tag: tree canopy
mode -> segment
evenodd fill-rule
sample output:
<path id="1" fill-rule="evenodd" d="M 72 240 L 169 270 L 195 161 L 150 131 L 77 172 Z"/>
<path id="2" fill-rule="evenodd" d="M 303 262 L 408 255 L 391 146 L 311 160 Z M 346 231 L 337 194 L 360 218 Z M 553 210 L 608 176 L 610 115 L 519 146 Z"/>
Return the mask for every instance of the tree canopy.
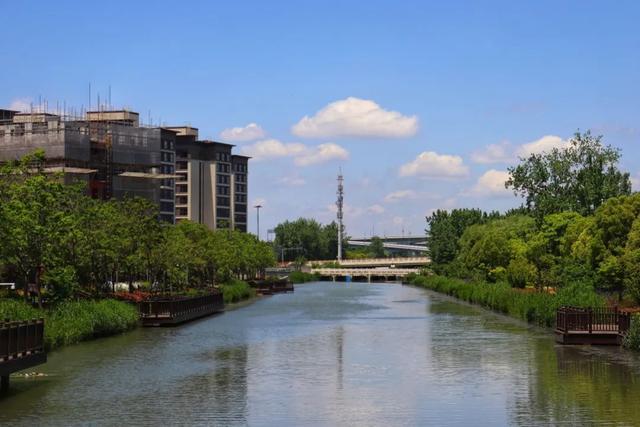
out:
<path id="1" fill-rule="evenodd" d="M 547 214 L 565 211 L 572 211 L 585 215 L 591 214 L 609 198 L 632 193 L 629 173 L 620 171 L 617 166 L 620 159 L 619 149 L 603 145 L 601 136 L 594 136 L 588 131 L 584 133 L 577 132 L 566 147 L 553 149 L 549 152 L 533 153 L 527 158 L 522 158 L 520 164 L 509 168 L 509 178 L 505 184 L 507 188 L 513 189 L 514 193 L 525 198 L 525 205 L 539 221 Z"/>
<path id="2" fill-rule="evenodd" d="M 303 257 L 307 259 L 320 260 L 328 260 L 337 258 L 338 233 L 338 226 L 336 222 L 332 222 L 326 225 L 322 225 L 314 219 L 300 218 L 294 221 L 286 221 L 277 225 L 274 230 L 276 235 L 274 243 L 279 256 L 286 261 L 291 261 Z M 343 241 L 346 241 L 346 236 L 343 235 Z"/>

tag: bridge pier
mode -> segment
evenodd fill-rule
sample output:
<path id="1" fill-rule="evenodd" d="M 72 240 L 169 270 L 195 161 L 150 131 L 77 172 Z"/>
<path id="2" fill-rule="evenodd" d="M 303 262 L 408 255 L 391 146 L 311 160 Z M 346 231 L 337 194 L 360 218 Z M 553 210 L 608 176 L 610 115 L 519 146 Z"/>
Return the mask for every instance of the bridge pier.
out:
<path id="1" fill-rule="evenodd" d="M 4 375 L 0 377 L 0 393 L 4 393 L 8 391 L 9 387 L 9 375 Z"/>
<path id="2" fill-rule="evenodd" d="M 371 284 L 369 283 L 371 283 L 371 275 L 368 275 L 367 278 L 367 283 Z"/>
<path id="3" fill-rule="evenodd" d="M 336 282 L 336 276 L 334 275 L 332 275 L 332 281 L 335 282 Z"/>

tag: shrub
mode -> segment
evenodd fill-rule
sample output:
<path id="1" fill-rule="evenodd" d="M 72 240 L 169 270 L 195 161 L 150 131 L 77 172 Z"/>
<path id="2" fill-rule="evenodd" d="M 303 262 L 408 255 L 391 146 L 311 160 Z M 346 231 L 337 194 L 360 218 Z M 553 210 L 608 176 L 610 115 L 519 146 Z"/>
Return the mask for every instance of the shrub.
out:
<path id="1" fill-rule="evenodd" d="M 224 302 L 226 304 L 237 302 L 254 297 L 256 294 L 255 290 L 250 287 L 247 283 L 236 279 L 233 279 L 221 286 L 223 294 Z"/>
<path id="2" fill-rule="evenodd" d="M 315 274 L 298 271 L 293 271 L 295 272 L 290 273 L 289 278 L 293 283 L 303 283 L 315 281 L 319 280 L 319 276 Z"/>
<path id="3" fill-rule="evenodd" d="M 556 295 L 540 292 L 523 292 L 501 283 L 470 282 L 433 275 L 435 276 L 417 276 L 410 281 L 411 284 L 450 295 L 465 301 L 478 304 L 490 309 L 542 326 L 550 327 L 554 325 L 557 308 L 566 305 L 589 307 L 604 306 L 604 300 L 595 293 L 592 288 L 578 285 L 563 289 Z"/>
<path id="4" fill-rule="evenodd" d="M 53 302 L 56 303 L 69 299 L 79 287 L 76 272 L 74 268 L 69 266 L 64 267 L 56 267 L 46 272 L 43 277 L 43 283 L 46 287 L 50 295 Z"/>
<path id="5" fill-rule="evenodd" d="M 507 280 L 512 287 L 521 288 L 525 287 L 534 280 L 536 272 L 536 268 L 528 261 L 523 257 L 518 257 L 510 261 L 506 271 Z"/>
<path id="6" fill-rule="evenodd" d="M 632 318 L 630 328 L 628 332 L 625 336 L 623 340 L 623 346 L 629 349 L 636 350 L 640 350 L 640 315 L 635 314 Z"/>
<path id="7" fill-rule="evenodd" d="M 45 317 L 45 348 L 52 349 L 65 345 L 72 344 L 95 337 L 117 334 L 135 327 L 138 321 L 138 310 L 133 306 L 123 302 L 111 300 L 66 302 L 59 304 L 52 309 L 43 311 L 37 310 L 22 301 L 0 300 L 0 318 L 8 318 L 12 320 L 25 320 L 41 317 Z"/>

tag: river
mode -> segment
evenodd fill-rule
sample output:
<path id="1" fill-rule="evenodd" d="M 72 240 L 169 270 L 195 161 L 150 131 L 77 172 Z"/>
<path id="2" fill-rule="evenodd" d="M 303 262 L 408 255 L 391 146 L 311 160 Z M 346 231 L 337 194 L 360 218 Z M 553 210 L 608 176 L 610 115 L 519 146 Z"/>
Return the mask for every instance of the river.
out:
<path id="1" fill-rule="evenodd" d="M 312 283 L 297 286 L 295 293 L 264 298 L 251 305 L 175 328 L 140 329 L 124 335 L 76 345 L 51 353 L 47 364 L 37 368 L 47 377 L 12 379 L 11 393 L 0 401 L 0 425 L 186 425 L 317 426 L 510 425 L 587 424 L 640 425 L 640 357 L 616 348 L 563 347 L 555 345 L 551 333 L 425 290 L 394 284 L 357 284 Z"/>

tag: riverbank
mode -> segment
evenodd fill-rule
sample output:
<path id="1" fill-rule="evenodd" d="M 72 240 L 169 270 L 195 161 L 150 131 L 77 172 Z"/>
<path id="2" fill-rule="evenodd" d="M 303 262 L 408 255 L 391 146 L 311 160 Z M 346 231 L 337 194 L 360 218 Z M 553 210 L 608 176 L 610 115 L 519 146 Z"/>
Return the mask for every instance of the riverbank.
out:
<path id="1" fill-rule="evenodd" d="M 297 284 L 312 282 L 319 280 L 319 276 L 316 274 L 299 271 L 295 271 L 289 274 L 289 279 L 292 283 Z"/>
<path id="2" fill-rule="evenodd" d="M 99 337 L 118 334 L 135 328 L 138 323 L 138 311 L 134 306 L 125 302 L 109 299 L 98 301 L 71 301 L 62 303 L 52 309 L 46 310 L 39 310 L 20 300 L 2 299 L 0 303 L 0 319 L 9 319 L 13 321 L 29 320 L 35 318 L 45 318 L 45 350 L 52 350 L 64 346 Z"/>
<path id="3" fill-rule="evenodd" d="M 554 326 L 555 322 L 556 310 L 562 306 L 595 307 L 601 307 L 605 305 L 605 299 L 592 291 L 576 285 L 562 288 L 555 294 L 540 292 L 529 292 L 525 290 L 515 289 L 506 284 L 498 283 L 474 282 L 467 282 L 463 280 L 434 275 L 415 275 L 407 277 L 406 283 L 449 295 L 454 297 L 528 322 L 536 325 L 549 328 Z"/>

